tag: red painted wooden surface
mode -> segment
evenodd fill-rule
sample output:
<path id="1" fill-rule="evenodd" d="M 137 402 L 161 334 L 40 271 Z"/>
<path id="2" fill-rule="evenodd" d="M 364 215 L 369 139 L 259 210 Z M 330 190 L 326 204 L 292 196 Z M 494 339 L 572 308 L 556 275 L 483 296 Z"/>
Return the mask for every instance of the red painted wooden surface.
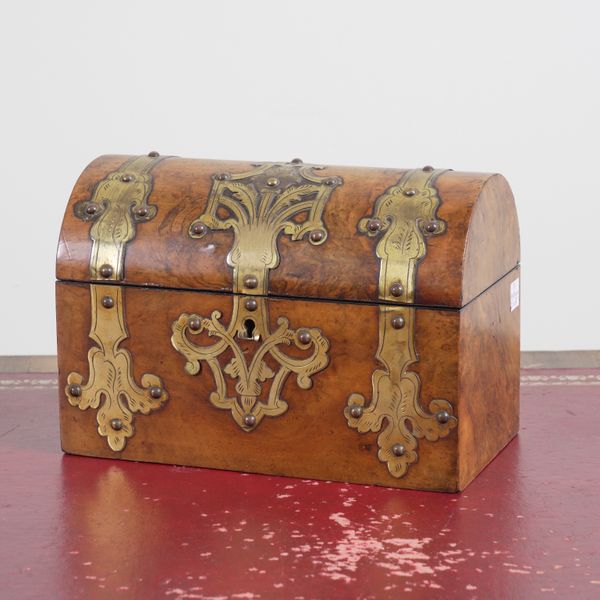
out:
<path id="1" fill-rule="evenodd" d="M 600 453 L 600 371 L 526 371 L 522 394 L 522 432 L 462 495 L 416 492 L 175 467 L 63 456 L 58 445 L 56 388 L 53 376 L 0 376 L 0 599 L 38 599 L 105 598 L 230 599 L 394 598 L 407 591 L 410 598 L 600 598 L 600 487 L 598 466 Z"/>

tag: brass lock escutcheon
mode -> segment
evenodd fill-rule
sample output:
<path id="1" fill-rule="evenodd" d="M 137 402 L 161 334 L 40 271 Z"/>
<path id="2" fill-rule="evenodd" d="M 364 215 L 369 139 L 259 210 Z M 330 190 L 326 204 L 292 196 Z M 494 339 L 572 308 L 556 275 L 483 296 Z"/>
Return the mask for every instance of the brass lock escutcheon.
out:
<path id="1" fill-rule="evenodd" d="M 192 375 L 200 372 L 202 362 L 210 367 L 216 387 L 209 397 L 213 406 L 230 411 L 237 424 L 246 432 L 254 430 L 265 416 L 276 416 L 285 412 L 289 406 L 281 397 L 281 390 L 289 374 L 294 373 L 299 387 L 306 390 L 312 386 L 311 376 L 327 367 L 329 342 L 319 329 L 305 326 L 298 329 L 292 329 L 287 318 L 279 317 L 275 331 L 270 330 L 267 295 L 269 272 L 278 266 L 280 259 L 277 242 L 279 235 L 287 235 L 293 241 L 307 239 L 313 246 L 325 243 L 327 231 L 322 221 L 322 214 L 326 203 L 336 188 L 342 184 L 341 177 L 321 177 L 316 174 L 317 168 L 295 160 L 290 163 L 266 163 L 244 173 L 218 173 L 214 176 L 205 212 L 191 223 L 188 235 L 199 240 L 211 232 L 232 230 L 235 237 L 226 261 L 233 271 L 233 305 L 232 316 L 227 326 L 221 322 L 221 312 L 215 311 L 209 316 L 183 313 L 173 324 L 172 345 L 186 358 L 185 371 Z M 255 341 L 256 347 L 248 362 L 238 339 Z M 210 345 L 195 344 L 189 337 L 202 335 L 218 340 Z M 290 356 L 281 349 L 292 344 L 305 353 L 302 357 Z M 272 381 L 267 399 L 261 401 L 262 383 Z M 228 393 L 227 377 L 235 381 L 235 395 Z M 233 355 L 227 364 L 222 363 L 225 352 Z"/>

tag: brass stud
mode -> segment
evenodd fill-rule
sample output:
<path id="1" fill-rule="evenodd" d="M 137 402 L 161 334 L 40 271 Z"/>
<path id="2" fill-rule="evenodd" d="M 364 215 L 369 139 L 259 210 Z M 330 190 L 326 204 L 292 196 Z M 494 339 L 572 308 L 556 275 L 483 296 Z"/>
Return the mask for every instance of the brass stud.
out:
<path id="1" fill-rule="evenodd" d="M 188 320 L 188 326 L 190 330 L 196 331 L 200 330 L 201 326 L 201 320 L 199 317 L 193 316 L 195 317 L 190 317 Z"/>
<path id="2" fill-rule="evenodd" d="M 438 230 L 438 225 L 436 221 L 431 221 L 426 224 L 425 229 L 428 233 L 433 233 Z"/>
<path id="3" fill-rule="evenodd" d="M 115 418 L 110 421 L 110 425 L 113 430 L 118 431 L 122 429 L 123 428 L 123 424 L 122 420 L 118 418 Z"/>
<path id="4" fill-rule="evenodd" d="M 252 414 L 245 414 L 243 418 L 243 422 L 246 427 L 253 427 L 256 423 L 256 416 Z"/>
<path id="5" fill-rule="evenodd" d="M 425 165 L 422 170 L 425 172 L 430 172 L 434 171 L 434 167 L 430 165 Z"/>
<path id="6" fill-rule="evenodd" d="M 383 225 L 380 219 L 369 219 L 367 223 L 367 230 L 371 232 L 376 232 L 381 230 Z"/>
<path id="7" fill-rule="evenodd" d="M 82 389 L 80 385 L 78 384 L 70 384 L 68 390 L 70 395 L 75 397 L 79 397 L 82 393 Z"/>
<path id="8" fill-rule="evenodd" d="M 326 184 L 324 185 L 332 186 L 331 187 L 339 185 L 342 181 L 337 177 L 332 177 L 325 179 L 324 183 Z"/>
<path id="9" fill-rule="evenodd" d="M 392 296 L 397 297 L 401 296 L 404 292 L 404 290 L 403 285 L 399 282 L 394 282 L 390 287 L 390 292 Z"/>
<path id="10" fill-rule="evenodd" d="M 394 455 L 394 456 L 399 457 L 403 456 L 406 452 L 406 448 L 401 444 L 398 443 L 393 445 L 391 450 Z"/>
<path id="11" fill-rule="evenodd" d="M 141 207 L 137 209 L 136 213 L 138 217 L 144 217 L 148 216 L 149 212 L 149 211 L 147 207 Z"/>
<path id="12" fill-rule="evenodd" d="M 411 197 L 417 194 L 417 190 L 414 188 L 409 188 L 405 190 L 404 190 L 403 194 L 408 197 Z"/>
<path id="13" fill-rule="evenodd" d="M 356 419 L 360 418 L 363 414 L 363 407 L 359 405 L 354 405 L 350 407 L 350 412 L 349 410 L 351 417 L 352 417 Z"/>
<path id="14" fill-rule="evenodd" d="M 269 177 L 266 182 L 267 186 L 272 187 L 276 186 L 279 184 L 279 180 L 275 177 Z"/>
<path id="15" fill-rule="evenodd" d="M 85 208 L 85 212 L 89 215 L 93 215 L 97 213 L 98 209 L 99 208 L 97 204 L 93 203 L 91 203 Z"/>
<path id="16" fill-rule="evenodd" d="M 201 236 L 205 235 L 208 231 L 208 229 L 207 225 L 201 222 L 196 222 L 198 223 L 194 223 L 191 227 L 191 232 L 192 234 L 197 236 Z"/>
<path id="17" fill-rule="evenodd" d="M 303 160 L 299 158 L 295 158 L 291 160 L 291 164 L 297 165 L 302 164 L 303 164 Z"/>
<path id="18" fill-rule="evenodd" d="M 309 237 L 311 242 L 317 243 L 323 240 L 325 236 L 325 233 L 321 230 L 316 229 L 318 230 L 315 230 L 311 231 Z"/>
<path id="19" fill-rule="evenodd" d="M 300 330 L 297 335 L 297 337 L 300 343 L 305 345 L 311 342 L 312 337 L 309 331 L 307 330 Z"/>
<path id="20" fill-rule="evenodd" d="M 158 399 L 162 397 L 163 393 L 163 389 L 159 386 L 153 386 L 149 388 L 149 392 L 150 396 L 154 399 Z"/>
<path id="21" fill-rule="evenodd" d="M 129 174 L 124 174 L 123 176 L 122 174 L 121 180 L 126 183 L 133 181 L 133 176 Z"/>
<path id="22" fill-rule="evenodd" d="M 148 157 L 155 158 L 160 156 L 159 152 L 155 151 L 151 151 L 148 153 Z"/>
<path id="23" fill-rule="evenodd" d="M 114 271 L 113 270 L 112 266 L 108 264 L 102 264 L 99 270 L 100 275 L 104 278 L 108 278 L 112 276 Z"/>
<path id="24" fill-rule="evenodd" d="M 258 278 L 254 275 L 246 275 L 243 279 L 243 283 L 245 287 L 249 289 L 253 289 L 257 288 L 258 284 Z"/>
<path id="25" fill-rule="evenodd" d="M 246 309 L 249 311 L 254 311 L 257 309 L 258 305 L 257 300 L 253 298 L 250 298 L 246 299 L 244 304 Z"/>
<path id="26" fill-rule="evenodd" d="M 441 424 L 446 424 L 450 419 L 451 415 L 445 410 L 441 410 L 437 412 L 435 416 L 437 421 Z"/>
<path id="27" fill-rule="evenodd" d="M 228 173 L 220 173 L 215 176 L 215 179 L 219 181 L 223 181 L 231 179 L 230 178 L 230 174 Z"/>
<path id="28" fill-rule="evenodd" d="M 115 303 L 113 298 L 110 296 L 104 296 L 102 299 L 102 303 L 103 307 L 109 309 L 113 308 Z"/>
<path id="29" fill-rule="evenodd" d="M 392 327 L 395 329 L 402 329 L 405 325 L 405 318 L 399 315 L 394 317 L 393 317 L 391 321 Z"/>

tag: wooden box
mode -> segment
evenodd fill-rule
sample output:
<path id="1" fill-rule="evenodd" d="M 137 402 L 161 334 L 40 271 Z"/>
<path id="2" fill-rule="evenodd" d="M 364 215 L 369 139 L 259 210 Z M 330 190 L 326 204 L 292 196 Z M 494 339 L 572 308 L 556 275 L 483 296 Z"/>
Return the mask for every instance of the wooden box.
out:
<path id="1" fill-rule="evenodd" d="M 61 441 L 65 453 L 430 490 L 463 490 L 517 432 L 519 411 L 519 245 L 517 217 L 511 191 L 503 176 L 423 168 L 408 170 L 308 165 L 297 159 L 287 163 L 226 162 L 163 157 L 154 152 L 144 157 L 102 156 L 91 163 L 77 180 L 64 217 L 57 258 L 57 306 Z"/>

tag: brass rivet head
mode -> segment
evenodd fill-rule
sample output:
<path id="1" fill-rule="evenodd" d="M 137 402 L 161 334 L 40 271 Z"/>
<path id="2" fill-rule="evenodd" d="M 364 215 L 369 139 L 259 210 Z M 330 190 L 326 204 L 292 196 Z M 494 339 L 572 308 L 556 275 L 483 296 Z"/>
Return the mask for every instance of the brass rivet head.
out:
<path id="1" fill-rule="evenodd" d="M 310 332 L 307 330 L 300 330 L 297 335 L 297 337 L 300 343 L 305 345 L 309 343 L 311 343 L 310 342 L 312 338 Z"/>
<path id="2" fill-rule="evenodd" d="M 402 329 L 405 325 L 405 318 L 399 315 L 394 317 L 393 317 L 391 321 L 392 327 L 395 329 Z"/>
<path id="3" fill-rule="evenodd" d="M 150 396 L 154 399 L 158 399 L 162 397 L 163 392 L 162 388 L 159 386 L 153 386 L 149 388 L 149 392 Z"/>
<path id="4" fill-rule="evenodd" d="M 352 417 L 356 419 L 360 418 L 363 414 L 363 407 L 359 405 L 354 405 L 350 407 L 350 412 L 349 410 L 351 417 Z"/>
<path id="5" fill-rule="evenodd" d="M 367 223 L 367 230 L 370 232 L 376 232 L 381 230 L 383 225 L 380 219 L 369 219 Z"/>
<path id="6" fill-rule="evenodd" d="M 215 176 L 215 179 L 219 181 L 223 181 L 231 179 L 230 178 L 230 174 L 228 173 L 220 173 Z"/>
<path id="7" fill-rule="evenodd" d="M 92 215 L 97 213 L 98 209 L 99 208 L 97 204 L 93 203 L 91 203 L 85 208 L 85 212 L 89 215 Z"/>
<path id="8" fill-rule="evenodd" d="M 245 414 L 243 418 L 243 422 L 246 427 L 253 427 L 256 423 L 256 416 L 252 414 Z"/>
<path id="9" fill-rule="evenodd" d="M 435 416 L 437 421 L 441 424 L 445 424 L 450 420 L 450 416 L 452 416 L 445 410 L 441 410 L 437 412 Z"/>
<path id="10" fill-rule="evenodd" d="M 70 395 L 75 397 L 79 397 L 82 393 L 82 389 L 80 385 L 76 384 L 70 384 L 68 390 Z"/>
<path id="11" fill-rule="evenodd" d="M 403 194 L 408 197 L 411 197 L 417 194 L 417 190 L 414 188 L 409 188 L 405 190 L 404 190 Z"/>
<path id="12" fill-rule="evenodd" d="M 113 308 L 115 303 L 113 298 L 110 296 L 104 296 L 102 299 L 102 303 L 103 307 L 109 309 Z"/>
<path id="13" fill-rule="evenodd" d="M 190 317 L 188 321 L 188 326 L 190 330 L 196 331 L 200 330 L 201 326 L 201 319 L 198 317 Z"/>
<path id="14" fill-rule="evenodd" d="M 110 421 L 110 425 L 113 430 L 118 431 L 122 429 L 123 428 L 123 424 L 122 420 L 118 418 L 115 418 Z"/>
<path id="15" fill-rule="evenodd" d="M 398 297 L 402 295 L 404 291 L 403 285 L 399 282 L 394 282 L 390 287 L 390 292 L 392 296 L 397 297 Z"/>
<path id="16" fill-rule="evenodd" d="M 246 299 L 244 304 L 246 309 L 249 311 L 254 311 L 257 309 L 258 305 L 257 300 L 253 298 L 250 298 Z"/>
<path id="17" fill-rule="evenodd" d="M 435 221 L 429 221 L 425 226 L 425 230 L 429 233 L 433 233 L 437 231 L 438 227 L 438 223 Z"/>
<path id="18" fill-rule="evenodd" d="M 406 452 L 406 448 L 401 444 L 394 444 L 391 449 L 394 456 L 399 457 L 403 456 Z"/>
<path id="19" fill-rule="evenodd" d="M 129 174 L 123 174 L 121 178 L 122 181 L 127 183 L 133 181 L 133 176 Z"/>
<path id="20" fill-rule="evenodd" d="M 155 151 L 151 151 L 148 153 L 148 157 L 155 158 L 160 156 L 159 152 Z"/>
<path id="21" fill-rule="evenodd" d="M 311 242 L 316 243 L 320 242 L 325 238 L 325 234 L 323 230 L 316 229 L 316 230 L 311 231 L 309 235 L 309 238 Z"/>
<path id="22" fill-rule="evenodd" d="M 257 288 L 258 284 L 258 278 L 254 275 L 246 275 L 243 280 L 243 283 L 245 287 L 249 289 L 253 289 Z"/>
<path id="23" fill-rule="evenodd" d="M 297 165 L 302 164 L 303 164 L 303 160 L 299 158 L 295 158 L 291 160 L 291 164 Z"/>
<path id="24" fill-rule="evenodd" d="M 422 170 L 425 172 L 430 172 L 434 171 L 434 167 L 430 165 L 425 165 Z"/>
<path id="25" fill-rule="evenodd" d="M 336 177 L 331 177 L 324 180 L 325 185 L 331 186 L 331 187 L 339 185 L 341 182 L 340 178 Z"/>
<path id="26" fill-rule="evenodd" d="M 272 187 L 276 186 L 279 184 L 279 180 L 275 177 L 269 177 L 266 182 L 267 186 Z"/>
<path id="27" fill-rule="evenodd" d="M 196 236 L 201 236 L 205 235 L 208 231 L 208 228 L 206 224 L 199 222 L 195 223 L 191 226 L 191 233 Z"/>
<path id="28" fill-rule="evenodd" d="M 141 207 L 136 210 L 137 217 L 144 217 L 148 216 L 149 212 L 148 208 L 146 207 Z"/>
<path id="29" fill-rule="evenodd" d="M 113 269 L 111 265 L 107 264 L 103 264 L 100 268 L 99 271 L 100 275 L 104 278 L 108 278 L 112 276 L 113 274 Z"/>

